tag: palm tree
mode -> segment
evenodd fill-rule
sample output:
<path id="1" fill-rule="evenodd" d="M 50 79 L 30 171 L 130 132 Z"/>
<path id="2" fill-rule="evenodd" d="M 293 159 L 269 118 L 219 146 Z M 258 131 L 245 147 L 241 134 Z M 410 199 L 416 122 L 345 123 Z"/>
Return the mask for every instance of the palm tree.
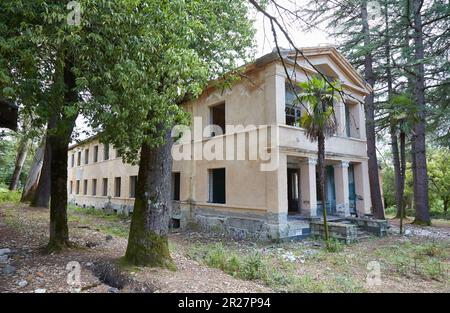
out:
<path id="1" fill-rule="evenodd" d="M 300 123 L 305 130 L 307 138 L 312 142 L 318 142 L 318 148 L 319 195 L 321 199 L 323 207 L 323 217 L 325 233 L 325 239 L 328 245 L 329 235 L 327 221 L 325 185 L 325 139 L 335 134 L 337 128 L 337 124 L 333 105 L 340 91 L 340 86 L 335 82 L 328 82 L 321 78 L 313 77 L 306 82 L 302 82 L 298 84 L 300 88 L 300 93 L 298 93 L 297 101 L 302 103 L 308 108 L 302 115 Z"/>

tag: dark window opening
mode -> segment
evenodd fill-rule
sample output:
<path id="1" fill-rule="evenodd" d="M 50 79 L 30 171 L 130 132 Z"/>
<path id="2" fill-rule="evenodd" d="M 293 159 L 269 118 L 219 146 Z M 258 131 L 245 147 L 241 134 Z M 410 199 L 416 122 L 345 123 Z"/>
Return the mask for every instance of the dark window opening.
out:
<path id="1" fill-rule="evenodd" d="M 94 146 L 94 158 L 93 162 L 98 162 L 98 145 Z"/>
<path id="2" fill-rule="evenodd" d="M 74 167 L 75 163 L 75 156 L 74 152 L 71 156 L 71 167 Z"/>
<path id="3" fill-rule="evenodd" d="M 176 172 L 172 173 L 172 200 L 180 201 L 180 174 L 179 172 Z"/>
<path id="4" fill-rule="evenodd" d="M 104 160 L 109 160 L 109 144 L 105 144 L 104 147 Z"/>
<path id="5" fill-rule="evenodd" d="M 175 229 L 179 229 L 180 227 L 180 219 L 172 218 L 171 219 L 169 225 L 170 228 Z"/>
<path id="6" fill-rule="evenodd" d="M 96 196 L 97 192 L 97 179 L 93 179 L 92 182 L 92 195 L 95 196 Z"/>
<path id="7" fill-rule="evenodd" d="M 81 164 L 81 151 L 78 152 L 77 166 L 80 166 Z"/>
<path id="8" fill-rule="evenodd" d="M 116 177 L 115 180 L 115 194 L 114 192 L 115 197 L 120 197 L 121 195 L 121 179 L 120 177 Z"/>
<path id="9" fill-rule="evenodd" d="M 83 185 L 83 194 L 86 195 L 87 195 L 88 187 L 88 180 L 85 179 Z"/>
<path id="10" fill-rule="evenodd" d="M 80 180 L 77 180 L 76 183 L 76 194 L 78 195 L 80 191 Z"/>
<path id="11" fill-rule="evenodd" d="M 135 198 L 136 193 L 137 177 L 138 176 L 130 176 L 130 198 Z"/>
<path id="12" fill-rule="evenodd" d="M 348 104 L 345 104 L 345 122 L 346 132 L 346 136 L 349 137 L 351 136 L 351 127 L 350 122 L 351 124 L 350 115 L 350 109 Z"/>
<path id="13" fill-rule="evenodd" d="M 73 181 L 70 181 L 70 194 L 73 194 Z"/>
<path id="14" fill-rule="evenodd" d="M 88 164 L 89 162 L 89 149 L 86 149 L 85 152 L 85 159 L 84 161 L 86 161 L 83 163 Z"/>
<path id="15" fill-rule="evenodd" d="M 215 125 L 220 127 L 222 130 L 222 134 L 226 133 L 225 132 L 225 107 L 225 103 L 221 103 L 210 108 L 211 120 L 211 125 Z M 220 134 L 216 134 L 216 132 L 212 131 L 211 136 L 213 137 L 218 135 Z"/>
<path id="16" fill-rule="evenodd" d="M 296 107 L 287 107 L 285 108 L 286 124 L 287 125 L 298 127 L 301 127 L 300 118 L 301 120 L 301 110 L 298 106 Z"/>
<path id="17" fill-rule="evenodd" d="M 209 202 L 214 203 L 219 203 L 223 204 L 226 203 L 226 175 L 225 168 L 218 169 L 209 169 Z"/>
<path id="18" fill-rule="evenodd" d="M 103 178 L 103 185 L 102 183 L 103 189 L 102 196 L 106 196 L 105 197 L 108 195 L 108 178 Z"/>

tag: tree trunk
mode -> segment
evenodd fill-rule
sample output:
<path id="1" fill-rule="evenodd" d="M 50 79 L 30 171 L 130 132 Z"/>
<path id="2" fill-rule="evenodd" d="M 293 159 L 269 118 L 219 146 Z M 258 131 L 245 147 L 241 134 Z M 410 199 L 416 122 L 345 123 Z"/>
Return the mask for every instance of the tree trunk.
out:
<path id="1" fill-rule="evenodd" d="M 30 204 L 31 207 L 43 207 L 48 208 L 49 204 L 51 187 L 51 175 L 50 171 L 51 161 L 51 150 L 48 133 L 46 136 L 45 144 L 44 157 L 40 175 L 38 185 L 35 192 Z"/>
<path id="2" fill-rule="evenodd" d="M 385 219 L 383 204 L 381 194 L 379 178 L 379 171 L 376 150 L 375 121 L 374 113 L 375 109 L 374 102 L 374 95 L 372 91 L 365 99 L 366 135 L 367 143 L 368 165 L 371 199 L 374 217 L 378 219 Z M 369 33 L 369 29 L 367 7 L 367 1 L 362 1 L 361 10 L 361 17 L 363 26 L 364 44 L 366 47 L 371 45 Z M 370 52 L 367 52 L 364 57 L 365 67 L 365 78 L 372 88 L 375 84 L 375 78 L 373 70 L 373 58 Z"/>
<path id="3" fill-rule="evenodd" d="M 77 94 L 74 88 L 76 87 L 75 76 L 71 69 L 73 63 L 66 57 L 63 70 L 64 90 L 64 102 L 62 108 L 57 108 L 53 116 L 55 119 L 55 129 L 51 129 L 49 137 L 50 149 L 51 156 L 50 161 L 50 173 L 51 181 L 50 188 L 51 192 L 50 207 L 50 238 L 47 247 L 48 252 L 58 251 L 70 246 L 69 239 L 67 219 L 67 181 L 68 147 L 77 116 L 77 114 L 67 116 L 64 112 L 64 106 L 72 106 L 77 100 Z"/>
<path id="4" fill-rule="evenodd" d="M 415 58 L 416 63 L 415 67 L 414 91 L 418 108 L 418 120 L 414 126 L 414 144 L 415 168 L 415 177 L 414 181 L 415 189 L 414 197 L 415 207 L 415 218 L 414 223 L 419 224 L 430 225 L 428 190 L 428 180 L 426 154 L 425 129 L 425 91 L 424 51 L 422 22 L 421 11 L 423 0 L 413 0 L 414 34 Z"/>
<path id="5" fill-rule="evenodd" d="M 397 130 L 398 132 L 398 123 L 391 117 L 390 123 L 390 127 L 391 147 L 392 157 L 394 168 L 394 179 L 396 190 L 396 210 L 397 208 L 396 218 L 402 218 L 403 207 L 402 205 L 403 199 L 402 176 L 401 170 Z M 385 39 L 384 46 L 385 50 L 386 68 L 386 76 L 388 95 L 388 102 L 391 102 L 393 95 L 393 84 L 391 64 L 391 48 L 390 44 L 389 21 L 389 10 L 388 5 L 386 2 L 385 15 Z"/>
<path id="6" fill-rule="evenodd" d="M 318 138 L 318 166 L 319 186 L 319 190 L 318 190 L 322 203 L 323 218 L 324 226 L 324 233 L 325 239 L 328 245 L 329 235 L 327 220 L 326 202 L 325 183 L 325 138 L 323 134 L 320 134 Z"/>
<path id="7" fill-rule="evenodd" d="M 36 190 L 39 177 L 42 166 L 44 155 L 44 144 L 42 144 L 36 151 L 33 159 L 23 191 L 22 190 L 21 202 L 25 202 L 30 201 L 33 199 L 35 191 Z"/>
<path id="8" fill-rule="evenodd" d="M 19 182 L 20 176 L 22 172 L 23 166 L 25 162 L 28 150 L 28 145 L 29 141 L 25 134 L 24 134 L 20 141 L 16 158 L 14 172 L 9 186 L 9 190 L 16 190 Z"/>
<path id="9" fill-rule="evenodd" d="M 173 268 L 174 264 L 171 258 L 168 246 L 168 241 L 169 221 L 171 206 L 171 181 L 172 165 L 171 148 L 173 143 L 169 130 L 165 137 L 165 143 L 159 147 L 151 147 L 145 142 L 141 148 L 139 169 L 137 182 L 136 195 L 125 259 L 132 264 L 142 266 L 155 266 Z"/>

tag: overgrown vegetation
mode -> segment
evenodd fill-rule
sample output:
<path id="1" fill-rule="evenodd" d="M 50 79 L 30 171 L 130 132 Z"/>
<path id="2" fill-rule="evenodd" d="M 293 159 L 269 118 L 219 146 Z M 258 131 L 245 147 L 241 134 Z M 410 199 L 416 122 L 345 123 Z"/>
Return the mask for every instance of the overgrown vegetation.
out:
<path id="1" fill-rule="evenodd" d="M 450 211 L 448 208 L 450 205 L 450 166 L 448 149 L 444 148 L 437 148 L 429 151 L 428 162 L 430 184 L 429 185 L 430 216 L 435 219 L 450 219 Z M 395 198 L 395 191 L 394 170 L 388 163 L 383 168 L 383 191 L 385 202 L 387 215 L 395 215 L 396 211 Z M 406 171 L 405 186 L 404 201 L 406 208 L 406 212 L 407 216 L 414 216 L 413 195 L 413 179 L 411 171 L 411 165 L 408 161 Z"/>
<path id="2" fill-rule="evenodd" d="M 278 291 L 297 292 L 355 292 L 363 290 L 362 285 L 351 278 L 340 275 L 331 275 L 329 280 L 320 280 L 314 277 L 310 273 L 300 274 L 297 271 L 296 263 L 287 261 L 280 256 L 269 254 L 264 255 L 257 251 L 243 253 L 230 247 L 225 246 L 221 243 L 216 243 L 207 245 L 196 245 L 187 252 L 188 257 L 211 267 L 217 268 L 222 270 L 228 274 L 241 279 L 258 281 Z M 322 257 L 326 250 L 321 250 L 318 254 L 311 257 L 311 260 L 317 261 Z M 330 241 L 332 247 L 336 241 Z"/>
<path id="3" fill-rule="evenodd" d="M 17 203 L 20 201 L 21 193 L 21 192 L 17 190 L 15 191 L 9 191 L 4 185 L 0 185 L 0 203 L 5 203 L 9 202 L 13 203 Z"/>
<path id="4" fill-rule="evenodd" d="M 392 271 L 409 278 L 418 275 L 426 279 L 432 279 L 440 281 L 445 281 L 448 277 L 448 263 L 447 263 L 449 255 L 448 246 L 448 242 L 434 242 L 418 244 L 408 241 L 402 243 L 398 243 L 394 245 L 384 246 L 375 248 L 375 255 L 379 256 L 384 268 Z"/>
<path id="5" fill-rule="evenodd" d="M 107 214 L 100 209 L 90 208 L 83 208 L 72 205 L 69 205 L 68 210 L 68 218 L 69 222 L 76 222 L 81 225 L 85 225 L 89 227 L 95 225 L 95 228 L 104 233 L 107 234 L 124 238 L 127 238 L 129 233 L 129 224 L 130 218 L 124 215 L 118 214 Z"/>

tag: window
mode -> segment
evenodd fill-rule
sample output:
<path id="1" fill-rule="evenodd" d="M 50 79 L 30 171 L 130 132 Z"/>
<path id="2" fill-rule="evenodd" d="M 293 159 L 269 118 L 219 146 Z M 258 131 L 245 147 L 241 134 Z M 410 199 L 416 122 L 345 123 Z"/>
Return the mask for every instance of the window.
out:
<path id="1" fill-rule="evenodd" d="M 71 156 L 71 167 L 74 167 L 75 163 L 75 156 L 74 152 Z"/>
<path id="2" fill-rule="evenodd" d="M 105 198 L 108 194 L 108 178 L 103 178 L 102 189 L 103 189 L 102 192 L 102 196 L 105 196 Z"/>
<path id="3" fill-rule="evenodd" d="M 285 84 L 285 105 L 286 125 L 300 127 L 300 120 L 302 112 L 301 109 L 301 104 L 297 103 L 296 98 L 296 94 L 300 92 L 300 88 L 293 89 L 287 81 Z"/>
<path id="4" fill-rule="evenodd" d="M 115 180 L 115 191 L 114 193 L 115 197 L 120 197 L 121 193 L 121 179 L 120 177 L 116 177 Z"/>
<path id="5" fill-rule="evenodd" d="M 355 103 L 348 102 L 346 103 L 345 104 L 345 133 L 347 137 L 358 138 L 362 137 L 361 136 L 360 129 L 360 115 L 361 117 L 360 105 Z"/>
<path id="6" fill-rule="evenodd" d="M 93 179 L 92 182 L 92 195 L 95 196 L 96 196 L 97 192 L 97 179 Z"/>
<path id="7" fill-rule="evenodd" d="M 104 147 L 104 160 L 108 160 L 109 158 L 109 144 L 105 144 Z"/>
<path id="8" fill-rule="evenodd" d="M 137 176 L 130 176 L 130 198 L 135 198 L 136 190 L 137 180 Z"/>
<path id="9" fill-rule="evenodd" d="M 296 127 L 300 127 L 301 110 L 300 108 L 296 106 L 297 107 L 287 107 L 285 108 L 286 120 L 286 125 L 294 126 Z"/>
<path id="10" fill-rule="evenodd" d="M 226 190 L 225 186 L 226 186 L 225 168 L 218 169 L 209 169 L 209 202 L 214 203 L 226 203 Z"/>
<path id="11" fill-rule="evenodd" d="M 350 113 L 349 105 L 347 104 L 345 104 L 345 118 L 346 136 L 349 137 L 351 136 Z"/>
<path id="12" fill-rule="evenodd" d="M 93 162 L 98 162 L 98 145 L 94 146 L 94 158 Z"/>
<path id="13" fill-rule="evenodd" d="M 83 163 L 88 164 L 89 162 L 89 149 L 86 149 L 85 152 L 85 156 L 84 160 L 85 162 Z"/>
<path id="14" fill-rule="evenodd" d="M 73 181 L 70 181 L 70 188 L 69 191 L 70 189 L 70 194 L 73 194 Z"/>
<path id="15" fill-rule="evenodd" d="M 76 194 L 79 194 L 80 188 L 80 180 L 77 180 L 76 183 Z"/>
<path id="16" fill-rule="evenodd" d="M 176 172 L 172 173 L 172 200 L 180 201 L 180 174 L 179 172 Z"/>
<path id="17" fill-rule="evenodd" d="M 86 195 L 87 195 L 88 187 L 88 180 L 85 179 L 84 181 L 83 190 L 83 194 Z"/>
<path id="18" fill-rule="evenodd" d="M 81 164 L 81 151 L 78 152 L 77 166 L 80 166 Z"/>
<path id="19" fill-rule="evenodd" d="M 211 117 L 210 119 L 211 125 L 216 125 L 221 128 L 223 135 L 225 132 L 225 104 L 224 102 L 222 103 L 214 106 L 210 108 L 210 113 Z M 214 131 L 212 131 L 211 136 L 212 137 L 219 135 L 219 134 Z"/>

